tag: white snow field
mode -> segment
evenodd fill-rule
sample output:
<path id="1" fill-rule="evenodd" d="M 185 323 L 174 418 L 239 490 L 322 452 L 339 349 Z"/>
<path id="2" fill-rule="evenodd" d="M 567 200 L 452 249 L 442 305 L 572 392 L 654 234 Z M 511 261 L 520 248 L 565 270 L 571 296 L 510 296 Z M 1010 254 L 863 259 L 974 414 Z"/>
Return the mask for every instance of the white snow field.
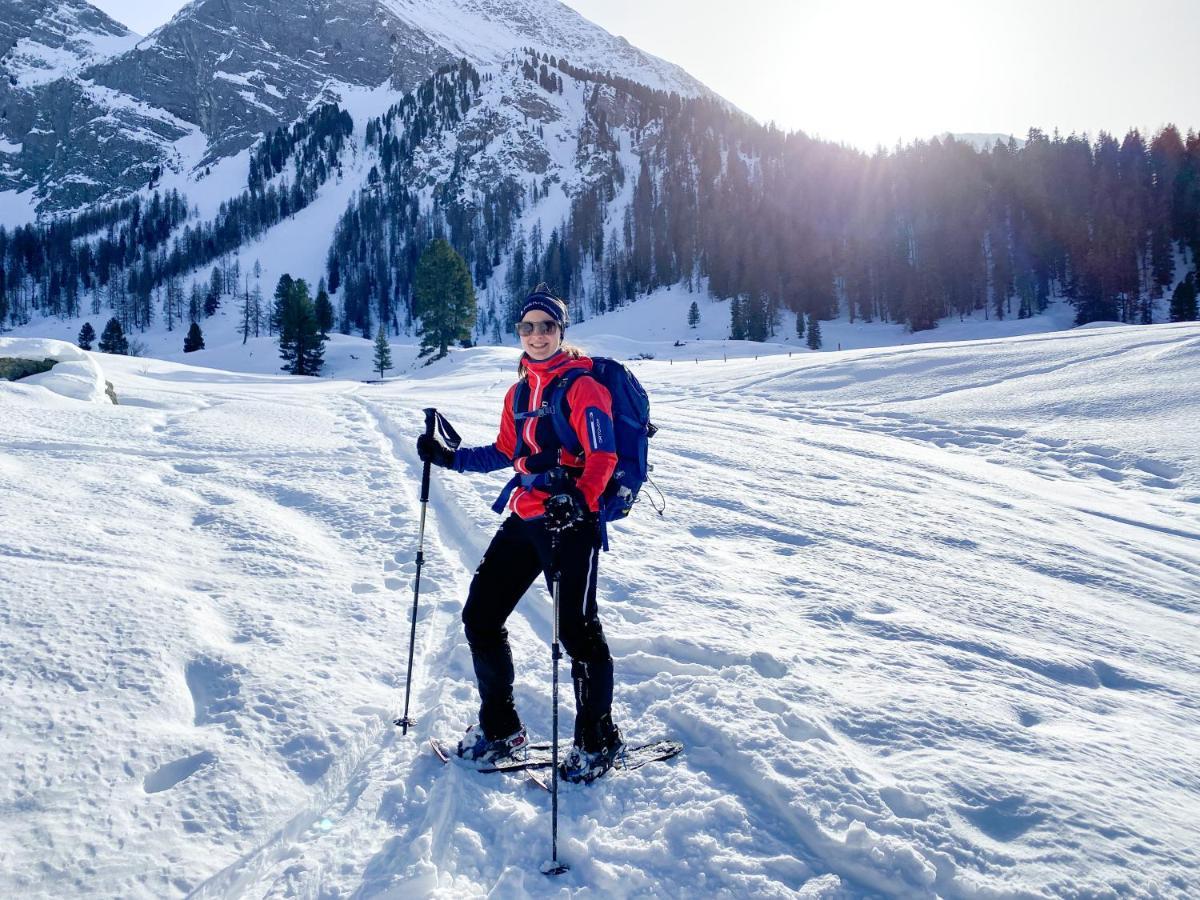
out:
<path id="1" fill-rule="evenodd" d="M 385 384 L 224 372 L 175 362 L 94 355 L 121 405 L 70 401 L 42 387 L 0 383 L 0 897 L 394 898 L 429 897 L 1193 897 L 1200 894 L 1200 397 L 1200 325 L 1098 328 L 976 342 L 701 362 L 659 359 L 631 363 L 653 397 L 655 480 L 668 501 L 663 517 L 641 502 L 602 558 L 599 602 L 617 666 L 616 718 L 631 740 L 677 735 L 687 746 L 678 759 L 562 790 L 559 851 L 572 870 L 554 880 L 538 872 L 550 852 L 550 796 L 522 779 L 441 765 L 426 745 L 431 734 L 451 741 L 474 718 L 474 679 L 458 616 L 472 572 L 498 521 L 488 507 L 505 478 L 436 472 L 427 526 L 410 735 L 388 724 L 401 711 L 419 514 L 415 440 L 428 404 L 445 411 L 470 444 L 491 442 L 517 354 L 510 348 L 482 348 Z M 550 601 L 539 584 L 511 618 L 519 709 L 541 738 L 550 728 Z M 623 353 L 621 342 L 593 336 L 587 349 Z M 562 732 L 570 733 L 571 711 L 565 663 Z"/>

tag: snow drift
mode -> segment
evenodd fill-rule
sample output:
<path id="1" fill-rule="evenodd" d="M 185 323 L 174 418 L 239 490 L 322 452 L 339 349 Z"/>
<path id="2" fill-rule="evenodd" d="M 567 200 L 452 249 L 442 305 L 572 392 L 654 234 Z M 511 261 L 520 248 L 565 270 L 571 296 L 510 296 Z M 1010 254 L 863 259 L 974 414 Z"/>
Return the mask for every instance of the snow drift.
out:
<path id="1" fill-rule="evenodd" d="M 55 394 L 75 400 L 97 403 L 113 402 L 106 392 L 106 386 L 102 371 L 93 356 L 66 342 L 49 339 L 0 337 L 0 357 L 31 360 L 57 360 L 56 364 L 48 371 L 23 378 L 11 385 L 5 384 L 5 389 L 14 390 L 35 386 Z"/>

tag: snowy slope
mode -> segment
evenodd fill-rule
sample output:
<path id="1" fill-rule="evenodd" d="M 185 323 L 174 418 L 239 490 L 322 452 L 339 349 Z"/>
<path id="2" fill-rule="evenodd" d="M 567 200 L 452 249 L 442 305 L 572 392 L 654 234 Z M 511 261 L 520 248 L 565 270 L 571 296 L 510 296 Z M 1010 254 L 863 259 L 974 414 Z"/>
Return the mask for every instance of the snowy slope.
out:
<path id="1" fill-rule="evenodd" d="M 1 29 L 10 39 L 0 63 L 13 86 L 26 88 L 71 75 L 86 67 L 130 50 L 140 40 L 138 36 L 84 0 L 21 0 L 22 9 L 10 9 L 11 0 L 0 4 Z"/>
<path id="2" fill-rule="evenodd" d="M 682 68 L 636 48 L 622 37 L 614 36 L 559 0 L 380 0 L 399 17 L 432 38 L 456 56 L 464 57 L 481 66 L 501 62 L 526 47 L 565 57 L 574 65 L 597 71 L 615 73 L 660 90 L 673 91 L 683 96 L 718 96 Z"/>
<path id="3" fill-rule="evenodd" d="M 1194 375 L 1200 356 L 1198 325 L 1095 329 L 987 342 L 693 362 L 660 358 L 634 364 L 653 397 L 655 479 L 669 501 L 663 518 L 639 505 L 601 564 L 601 609 L 618 668 L 617 716 L 630 737 L 678 734 L 688 747 L 677 761 L 563 792 L 560 850 L 574 870 L 557 883 L 536 872 L 548 852 L 549 797 L 517 780 L 442 767 L 423 744 L 429 734 L 451 739 L 474 715 L 473 677 L 458 617 L 468 580 L 497 521 L 487 508 L 504 478 L 434 475 L 413 696 L 418 727 L 405 739 L 386 723 L 402 702 L 420 470 L 411 448 L 423 406 L 437 404 L 472 444 L 490 441 L 516 356 L 504 348 L 468 350 L 411 377 L 376 385 L 230 373 L 160 361 L 96 356 L 123 405 L 54 402 L 41 390 L 0 383 L 0 581 L 2 591 L 0 747 L 0 895 L 28 897 L 542 896 L 566 889 L 583 896 L 927 897 L 1195 896 L 1200 798 L 1194 739 L 1200 720 L 1200 487 Z M 533 731 L 548 732 L 550 603 L 535 587 L 509 623 L 518 667 L 517 701 Z M 621 340 L 591 335 L 588 349 L 612 352 Z"/>
<path id="4" fill-rule="evenodd" d="M 0 131 L 0 221 L 16 224 L 32 204 L 39 214 L 71 212 L 136 193 L 160 170 L 199 187 L 207 169 L 239 154 L 273 129 L 293 123 L 316 99 L 335 99 L 344 88 L 352 92 L 388 86 L 398 98 L 444 65 L 465 58 L 482 68 L 517 58 L 528 46 L 597 70 L 615 72 L 649 86 L 689 96 L 717 96 L 680 67 L 631 46 L 557 0 L 310 0 L 266 3 L 262 0 L 196 0 L 142 41 L 83 0 L 36 0 L 34 17 L 25 0 L 0 0 L 0 38 L 10 37 L 2 62 L 12 81 L 0 85 L 7 112 Z M 100 151 L 116 137 L 123 141 L 116 165 Z M 153 120 L 168 117 L 177 126 L 168 133 Z"/>

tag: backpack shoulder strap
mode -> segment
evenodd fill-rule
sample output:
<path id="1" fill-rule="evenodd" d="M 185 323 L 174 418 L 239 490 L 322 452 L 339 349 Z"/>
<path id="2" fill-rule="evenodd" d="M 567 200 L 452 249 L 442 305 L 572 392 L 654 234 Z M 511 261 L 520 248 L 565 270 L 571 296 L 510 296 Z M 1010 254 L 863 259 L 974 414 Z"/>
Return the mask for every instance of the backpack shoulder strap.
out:
<path id="1" fill-rule="evenodd" d="M 514 458 L 520 456 L 524 445 L 522 422 L 532 414 L 521 412 L 524 404 L 524 398 L 528 393 L 528 383 L 519 383 L 513 393 L 511 411 L 513 418 L 515 433 L 515 441 L 513 454 Z"/>
<path id="2" fill-rule="evenodd" d="M 556 379 L 549 401 L 552 414 L 551 419 L 556 435 L 563 447 L 576 456 L 582 452 L 582 447 L 578 438 L 570 424 L 570 412 L 567 400 L 567 395 L 572 385 L 581 377 L 591 375 L 587 370 L 576 368 L 566 371 Z"/>

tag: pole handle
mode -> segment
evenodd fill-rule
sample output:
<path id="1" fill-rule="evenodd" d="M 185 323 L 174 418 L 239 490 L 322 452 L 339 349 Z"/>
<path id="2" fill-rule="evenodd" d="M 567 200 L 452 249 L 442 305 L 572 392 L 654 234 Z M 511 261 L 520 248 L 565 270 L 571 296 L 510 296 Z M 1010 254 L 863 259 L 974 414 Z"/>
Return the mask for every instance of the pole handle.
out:
<path id="1" fill-rule="evenodd" d="M 420 500 L 423 503 L 428 502 L 430 489 L 431 467 L 431 463 L 425 462 L 423 467 L 422 476 Z M 425 422 L 425 436 L 432 438 L 434 434 L 437 416 L 437 412 L 435 408 L 424 408 Z"/>

